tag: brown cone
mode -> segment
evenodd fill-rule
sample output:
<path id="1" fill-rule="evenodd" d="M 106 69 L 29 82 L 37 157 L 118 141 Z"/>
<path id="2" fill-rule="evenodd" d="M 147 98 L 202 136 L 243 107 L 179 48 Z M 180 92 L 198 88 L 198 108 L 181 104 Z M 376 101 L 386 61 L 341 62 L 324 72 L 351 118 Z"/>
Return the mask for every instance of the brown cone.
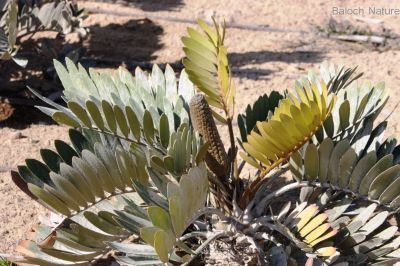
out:
<path id="1" fill-rule="evenodd" d="M 205 141 L 210 143 L 207 154 L 205 158 L 207 165 L 212 172 L 219 178 L 228 179 L 229 163 L 228 157 L 216 126 L 214 120 L 211 109 L 207 102 L 203 94 L 196 94 L 192 99 L 190 103 L 190 111 L 192 122 L 194 127 L 199 133 Z"/>

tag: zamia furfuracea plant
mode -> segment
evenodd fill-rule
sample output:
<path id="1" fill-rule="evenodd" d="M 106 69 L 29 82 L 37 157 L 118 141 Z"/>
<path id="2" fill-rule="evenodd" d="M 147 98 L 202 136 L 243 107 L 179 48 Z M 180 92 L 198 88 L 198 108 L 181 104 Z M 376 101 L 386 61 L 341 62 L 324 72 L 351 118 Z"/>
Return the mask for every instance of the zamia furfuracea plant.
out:
<path id="1" fill-rule="evenodd" d="M 242 238 L 255 252 L 258 265 L 393 265 L 400 261 L 400 236 L 396 220 L 400 202 L 400 148 L 395 137 L 383 138 L 388 121 L 377 118 L 390 97 L 383 83 L 361 82 L 355 68 L 346 68 L 327 63 L 321 65 L 320 73 L 312 72 L 296 81 L 293 88 L 281 93 L 273 91 L 261 96 L 241 114 L 235 116 L 235 87 L 224 42 L 225 26 L 214 21 L 214 27 L 199 19 L 199 29 L 188 28 L 188 35 L 182 38 L 185 68 L 178 77 L 168 65 L 163 73 L 156 64 L 149 74 L 137 68 L 133 75 L 122 67 L 113 73 L 99 73 L 92 69 L 87 70 L 67 59 L 65 66 L 55 60 L 54 64 L 64 89 L 65 105 L 57 104 L 32 91 L 48 105 L 37 107 L 60 124 L 69 126 L 69 141 L 55 140 L 53 149 L 41 149 L 42 160 L 27 159 L 12 175 L 14 181 L 23 191 L 57 215 L 37 226 L 16 249 L 23 255 L 15 263 L 34 265 L 92 265 L 105 258 L 111 258 L 121 265 L 187 265 L 203 260 L 209 246 Z M 221 127 L 227 127 L 230 139 L 222 140 L 219 133 Z M 241 136 L 233 136 L 235 120 Z"/>
<path id="2" fill-rule="evenodd" d="M 19 56 L 18 51 L 22 38 L 30 35 L 29 40 L 35 32 L 45 31 L 53 31 L 65 34 L 69 33 L 73 31 L 77 32 L 82 36 L 86 35 L 86 31 L 82 26 L 82 22 L 81 15 L 84 11 L 77 8 L 76 1 L 68 0 L 1 0 L 0 5 L 0 61 L 7 60 L 12 60 L 19 65 L 23 67 L 27 66 L 27 59 Z"/>

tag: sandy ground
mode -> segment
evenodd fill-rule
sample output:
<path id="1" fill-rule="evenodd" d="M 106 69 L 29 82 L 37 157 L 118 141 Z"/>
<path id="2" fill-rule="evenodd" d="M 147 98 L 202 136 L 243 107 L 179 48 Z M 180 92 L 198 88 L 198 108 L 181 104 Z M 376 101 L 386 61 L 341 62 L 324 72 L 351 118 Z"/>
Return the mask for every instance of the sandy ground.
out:
<path id="1" fill-rule="evenodd" d="M 118 4 L 83 2 L 81 6 L 93 9 L 98 8 L 115 11 L 132 12 L 137 15 L 124 17 L 99 14 L 92 14 L 85 20 L 85 24 L 90 30 L 90 37 L 84 43 L 89 55 L 101 58 L 112 58 L 122 61 L 149 61 L 157 63 L 173 63 L 179 61 L 183 56 L 180 39 L 184 34 L 188 24 L 156 20 L 144 20 L 146 14 L 186 19 L 205 18 L 213 14 L 225 17 L 227 22 L 254 25 L 266 25 L 273 29 L 283 29 L 296 32 L 272 32 L 229 29 L 226 42 L 231 54 L 230 59 L 232 64 L 236 69 L 257 70 L 259 75 L 240 73 L 234 79 L 237 86 L 237 110 L 241 111 L 261 94 L 275 90 L 282 90 L 291 86 L 296 78 L 305 74 L 307 70 L 318 67 L 321 62 L 326 60 L 351 66 L 359 66 L 359 70 L 365 73 L 364 78 L 376 82 L 384 80 L 391 91 L 391 98 L 383 115 L 388 114 L 398 101 L 400 94 L 398 87 L 400 79 L 400 51 L 395 49 L 380 51 L 370 46 L 337 41 L 317 36 L 316 29 L 325 25 L 334 7 L 365 7 L 365 16 L 383 19 L 385 27 L 400 35 L 400 16 L 368 16 L 368 7 L 396 7 L 396 1 L 383 0 L 379 1 L 304 1 L 241 0 L 231 1 L 226 0 L 214 1 L 205 0 L 131 1 L 118 0 Z M 6 124 L 0 131 L 0 253 L 12 253 L 16 245 L 37 221 L 39 215 L 46 213 L 43 207 L 33 202 L 13 185 L 8 171 L 24 161 L 26 157 L 39 158 L 39 148 L 52 146 L 52 141 L 57 138 L 67 139 L 66 128 L 55 125 L 32 124 L 22 127 Z M 400 114 L 396 111 L 392 116 L 388 134 L 397 133 L 400 128 L 399 124 Z M 354 16 L 335 16 L 338 20 L 354 19 Z"/>

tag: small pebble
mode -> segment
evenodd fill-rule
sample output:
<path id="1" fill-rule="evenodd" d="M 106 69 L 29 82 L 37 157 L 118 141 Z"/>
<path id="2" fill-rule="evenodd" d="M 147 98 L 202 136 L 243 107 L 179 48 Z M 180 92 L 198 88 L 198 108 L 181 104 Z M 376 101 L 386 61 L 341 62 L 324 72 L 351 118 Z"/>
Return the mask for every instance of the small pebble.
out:
<path id="1" fill-rule="evenodd" d="M 21 139 L 26 137 L 20 132 L 17 132 L 10 138 L 15 140 L 16 139 Z"/>

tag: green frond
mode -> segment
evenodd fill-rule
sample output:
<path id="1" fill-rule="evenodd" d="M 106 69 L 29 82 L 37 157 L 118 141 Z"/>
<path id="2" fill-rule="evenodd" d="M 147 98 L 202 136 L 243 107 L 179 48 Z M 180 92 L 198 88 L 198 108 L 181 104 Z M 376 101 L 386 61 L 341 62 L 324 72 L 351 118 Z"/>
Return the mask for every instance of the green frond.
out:
<path id="1" fill-rule="evenodd" d="M 195 213 L 204 206 L 208 190 L 208 184 L 207 171 L 205 165 L 201 164 L 200 166 L 189 170 L 188 174 L 181 177 L 179 184 L 169 182 L 167 188 L 167 194 L 169 205 L 169 209 L 165 210 L 157 206 L 152 206 L 147 209 L 149 218 L 152 223 L 152 226 L 141 228 L 140 235 L 145 242 L 154 247 L 161 261 L 168 262 L 170 258 L 170 254 L 177 242 L 177 238 L 179 238 L 190 224 L 192 219 L 195 217 Z"/>
<path id="2" fill-rule="evenodd" d="M 149 206 L 147 210 L 156 210 L 163 213 L 170 210 L 174 235 L 174 242 L 169 242 L 167 236 L 162 234 L 156 238 L 155 252 L 163 259 L 167 258 L 163 250 L 168 242 L 171 248 L 175 243 L 175 236 L 182 234 L 194 212 L 203 207 L 208 188 L 207 172 L 204 165 L 190 169 L 180 179 L 179 185 L 174 185 L 177 181 L 166 178 L 157 181 L 155 177 L 162 177 L 163 173 L 151 168 L 146 169 L 147 161 L 146 157 L 142 157 L 145 152 L 138 147 L 132 147 L 130 151 L 126 151 L 119 145 L 112 147 L 100 142 L 92 143 L 83 135 L 71 128 L 70 133 L 74 148 L 63 142 L 56 144 L 58 151 L 45 150 L 41 152 L 44 163 L 31 159 L 26 161 L 26 166 L 19 166 L 19 173 L 14 173 L 13 180 L 47 208 L 68 218 L 55 229 L 45 225 L 38 226 L 29 240 L 21 242 L 17 250 L 25 255 L 23 261 L 31 264 L 48 265 L 69 264 L 80 265 L 97 259 L 108 251 L 112 242 L 127 238 L 132 234 L 139 236 L 142 229 L 156 224 L 159 215 L 148 215 L 142 205 Z M 165 195 L 152 191 L 150 184 L 156 187 L 165 186 Z M 136 260 L 139 264 L 143 255 L 139 249 Z M 89 150 L 84 148 L 89 146 L 93 148 Z M 50 161 L 50 156 L 57 158 Z M 187 126 L 183 130 L 187 134 Z M 154 255 L 149 257 L 154 259 Z"/>
<path id="3" fill-rule="evenodd" d="M 76 66 L 72 61 L 66 58 L 66 68 L 59 61 L 53 61 L 58 75 L 63 85 L 66 102 L 75 102 L 85 109 L 88 109 L 90 117 L 95 118 L 96 116 L 100 124 L 97 124 L 95 119 L 93 119 L 93 126 L 100 128 L 102 126 L 99 113 L 96 109 L 102 110 L 105 102 L 112 107 L 113 113 L 123 113 L 132 118 L 127 121 L 129 127 L 135 125 L 137 119 L 141 124 L 146 110 L 150 113 L 154 123 L 154 127 L 157 127 L 161 115 L 159 111 L 167 116 L 169 124 L 169 128 L 171 132 L 176 130 L 182 123 L 190 121 L 188 112 L 185 108 L 194 94 L 194 88 L 185 71 L 180 74 L 178 85 L 174 72 L 170 66 L 167 66 L 164 74 L 157 65 L 154 65 L 151 75 L 138 68 L 136 68 L 134 77 L 127 69 L 121 67 L 114 73 L 99 73 L 92 69 L 88 72 L 80 65 Z M 47 101 L 50 105 L 70 116 L 73 114 L 69 111 L 61 108 Z M 114 122 L 112 118 L 111 123 L 116 123 L 118 128 L 125 122 L 121 119 Z M 90 108 L 86 107 L 89 101 Z M 127 131 L 120 130 L 122 134 Z M 105 127 L 109 124 L 104 123 Z M 106 114 L 99 112 L 104 116 Z"/>
<path id="4" fill-rule="evenodd" d="M 80 16 L 83 10 L 78 10 L 76 3 L 72 3 L 68 0 L 58 1 L 24 1 L 22 2 L 5 0 L 0 3 L 0 60 L 12 60 L 22 67 L 26 67 L 28 60 L 18 56 L 18 50 L 17 45 L 26 32 L 33 33 L 44 30 L 53 31 L 65 34 L 73 32 L 79 32 L 82 36 L 86 34 L 86 30 L 82 26 L 82 19 Z"/>
<path id="5" fill-rule="evenodd" d="M 80 265 L 94 260 L 108 251 L 107 241 L 115 241 L 129 236 L 128 231 L 138 234 L 141 227 L 151 224 L 146 217 L 137 212 L 133 214 L 118 213 L 117 209 L 122 209 L 126 207 L 140 209 L 135 202 L 137 197 L 135 191 L 140 184 L 149 184 L 149 179 L 145 170 L 146 162 L 139 156 L 143 151 L 130 153 L 124 150 L 121 145 L 112 147 L 104 143 L 94 141 L 96 137 L 89 139 L 76 130 L 70 129 L 71 146 L 61 141 L 55 141 L 56 151 L 42 149 L 41 153 L 44 163 L 31 159 L 26 160 L 26 165 L 18 167 L 19 173 L 13 173 L 13 179 L 16 184 L 46 207 L 55 212 L 63 215 L 67 219 L 55 229 L 41 224 L 33 234 L 29 240 L 21 242 L 17 250 L 25 255 L 24 261 L 29 263 L 43 265 L 72 264 Z M 152 202 L 160 201 L 158 195 Z M 164 207 L 169 204 L 164 199 Z"/>
<path id="6" fill-rule="evenodd" d="M 356 197 L 363 198 L 385 205 L 393 209 L 398 209 L 400 206 L 400 166 L 396 163 L 400 159 L 398 154 L 392 154 L 389 150 L 385 150 L 386 142 L 376 149 L 376 147 L 360 156 L 346 138 L 335 144 L 331 139 L 326 138 L 318 147 L 311 143 L 305 149 L 304 154 L 298 151 L 290 158 L 290 166 L 293 176 L 299 181 L 308 181 L 313 184 L 338 190 L 349 192 Z"/>
<path id="7" fill-rule="evenodd" d="M 83 149 L 83 150 L 76 149 L 61 141 L 56 141 L 55 145 L 58 152 L 47 150 L 42 150 L 41 152 L 44 163 L 33 159 L 26 159 L 26 166 L 19 166 L 18 179 L 27 184 L 29 191 L 49 207 L 67 216 L 81 211 L 81 210 L 90 206 L 106 196 L 105 193 L 116 194 L 120 191 L 122 192 L 132 190 L 134 181 L 140 182 L 143 184 L 148 184 L 148 176 L 144 170 L 143 161 L 132 153 L 125 151 L 122 147 L 118 147 L 114 150 L 98 142 L 92 144 L 92 150 Z M 83 148 L 90 145 L 89 141 L 82 135 L 78 131 L 70 130 L 70 135 L 76 139 L 72 139 L 74 146 Z"/>
<path id="8" fill-rule="evenodd" d="M 231 119 L 234 111 L 235 87 L 231 79 L 227 53 L 227 49 L 224 45 L 225 25 L 219 25 L 214 21 L 214 28 L 209 27 L 203 20 L 197 20 L 202 32 L 200 32 L 192 28 L 188 28 L 188 32 L 189 36 L 183 37 L 182 41 L 184 45 L 184 51 L 186 56 L 183 61 L 186 71 L 190 79 L 197 87 L 201 91 L 205 94 L 209 105 L 225 111 L 226 118 L 221 119 L 215 113 L 215 118 L 220 120 L 221 122 L 226 123 L 225 119 Z"/>
<path id="9" fill-rule="evenodd" d="M 247 140 L 247 135 L 251 133 L 251 131 L 255 128 L 257 121 L 267 121 L 268 117 L 272 115 L 276 107 L 278 107 L 279 103 L 283 98 L 283 97 L 278 91 L 274 91 L 269 94 L 265 94 L 261 96 L 254 102 L 253 106 L 249 105 L 247 107 L 245 113 L 238 115 L 237 121 L 241 136 L 241 141 L 246 142 Z"/>
<path id="10" fill-rule="evenodd" d="M 324 125 L 315 135 L 318 142 L 322 142 L 327 137 L 331 138 L 336 142 L 345 139 L 351 140 L 352 144 L 358 145 L 357 152 L 361 151 L 364 144 L 360 139 L 369 133 L 365 132 L 366 128 L 371 128 L 373 123 L 387 102 L 389 97 L 389 93 L 382 82 L 376 85 L 366 82 L 364 83 L 355 83 L 337 92 L 337 101 L 335 106 L 332 111 L 332 116 L 325 121 Z M 359 144 L 354 143 L 359 142 Z"/>
<path id="11" fill-rule="evenodd" d="M 37 107 L 58 122 L 72 127 L 86 129 L 103 133 L 117 138 L 123 141 L 140 146 L 151 153 L 151 157 L 158 157 L 158 165 L 167 170 L 175 176 L 179 176 L 198 161 L 202 160 L 203 155 L 197 153 L 202 150 L 203 144 L 199 136 L 189 125 L 189 115 L 185 108 L 188 104 L 185 100 L 190 100 L 193 92 L 193 86 L 187 78 L 185 72 L 182 72 L 179 86 L 177 86 L 174 73 L 171 68 L 167 67 L 165 74 L 155 65 L 150 76 L 139 69 L 136 70 L 136 77 L 132 77 L 127 70 L 120 68 L 117 75 L 100 74 L 90 70 L 90 75 L 80 66 L 76 67 L 72 62 L 67 60 L 67 69 L 55 60 L 56 67 L 64 86 L 68 109 L 62 106 L 50 101 L 33 91 L 37 96 L 54 108 Z M 80 86 L 79 92 L 75 86 Z"/>
<path id="12" fill-rule="evenodd" d="M 84 33 L 84 29 L 80 28 L 79 27 L 81 23 L 81 19 L 79 19 L 75 13 L 78 13 L 71 5 L 68 1 L 61 1 L 57 2 L 49 2 L 45 3 L 40 6 L 36 6 L 35 10 L 32 12 L 36 19 L 27 27 L 33 27 L 28 30 L 32 31 L 34 27 L 42 27 L 48 30 L 53 30 L 67 34 L 73 32 L 74 30 L 78 30 L 82 33 Z"/>
<path id="13" fill-rule="evenodd" d="M 169 144 L 166 148 L 166 154 L 155 151 L 151 151 L 151 166 L 153 167 L 162 173 L 166 173 L 170 174 L 179 180 L 180 176 L 188 171 L 189 168 L 198 164 L 204 161 L 206 154 L 202 151 L 207 148 L 208 144 L 203 142 L 203 141 L 195 132 L 191 130 L 187 124 L 182 124 L 177 131 L 170 134 Z"/>

